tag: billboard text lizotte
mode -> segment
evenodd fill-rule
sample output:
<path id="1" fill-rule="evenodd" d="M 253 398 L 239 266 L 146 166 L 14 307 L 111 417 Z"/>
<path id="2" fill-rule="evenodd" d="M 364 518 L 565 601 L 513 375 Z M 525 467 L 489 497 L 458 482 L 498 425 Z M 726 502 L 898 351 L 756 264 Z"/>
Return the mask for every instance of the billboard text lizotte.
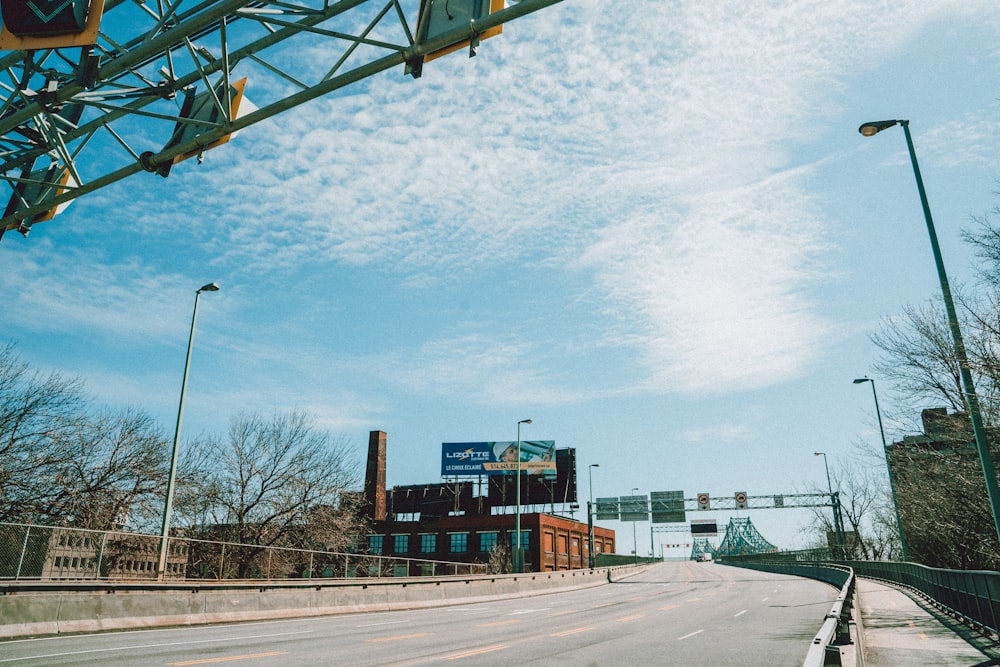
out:
<path id="1" fill-rule="evenodd" d="M 514 441 L 491 441 L 487 442 L 442 443 L 442 476 L 465 476 L 507 474 L 515 473 L 518 468 L 517 449 L 518 443 Z M 520 469 L 524 474 L 555 473 L 556 467 L 554 453 L 555 441 L 520 441 L 521 458 Z"/>

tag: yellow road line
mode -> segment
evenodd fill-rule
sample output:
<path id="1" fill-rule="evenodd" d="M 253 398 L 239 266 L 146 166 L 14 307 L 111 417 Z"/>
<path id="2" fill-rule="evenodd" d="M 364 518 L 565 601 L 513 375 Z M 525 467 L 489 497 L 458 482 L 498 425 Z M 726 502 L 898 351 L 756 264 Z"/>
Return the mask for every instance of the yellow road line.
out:
<path id="1" fill-rule="evenodd" d="M 208 664 L 225 662 L 277 656 L 282 655 L 287 655 L 287 652 L 270 652 L 263 653 L 234 656 L 201 659 L 181 662 L 167 663 L 171 667 L 182 667 L 186 666 Z"/>
<path id="2" fill-rule="evenodd" d="M 583 627 L 556 633 L 549 635 L 555 637 L 562 637 L 580 633 L 593 630 L 593 627 Z"/>
<path id="3" fill-rule="evenodd" d="M 640 613 L 641 614 L 636 614 L 618 619 L 617 618 L 617 622 L 628 622 L 641 619 L 645 615 Z"/>

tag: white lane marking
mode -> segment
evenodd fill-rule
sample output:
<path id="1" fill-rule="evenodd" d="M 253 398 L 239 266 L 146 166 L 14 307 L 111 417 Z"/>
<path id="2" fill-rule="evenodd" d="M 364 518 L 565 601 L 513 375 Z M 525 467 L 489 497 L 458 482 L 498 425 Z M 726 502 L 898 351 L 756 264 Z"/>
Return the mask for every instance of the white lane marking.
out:
<path id="1" fill-rule="evenodd" d="M 748 612 L 746 611 L 748 610 L 742 610 L 733 615 L 735 616 L 733 617 L 738 617 Z"/>
<path id="2" fill-rule="evenodd" d="M 699 634 L 703 632 L 705 630 L 700 630 L 693 632 L 678 638 L 678 641 L 684 640 Z"/>
<path id="3" fill-rule="evenodd" d="M 529 614 L 547 611 L 549 611 L 553 608 L 549 607 L 548 608 L 528 609 L 514 610 L 506 615 L 516 615 Z"/>
<path id="4" fill-rule="evenodd" d="M 398 621 L 390 621 L 377 623 L 361 624 L 355 626 L 361 628 L 368 627 L 375 627 L 387 625 L 392 625 L 409 623 L 410 621 L 400 620 Z"/>
<path id="5" fill-rule="evenodd" d="M 126 651 L 131 651 L 139 649 L 160 648 L 164 647 L 239 641 L 243 640 L 306 634 L 313 634 L 312 630 L 256 635 L 241 637 L 230 637 L 189 641 L 169 642 L 154 644 L 123 646 L 56 653 L 41 655 L 35 655 L 4 659 L 0 658 L 0 663 L 13 662 L 25 660 L 36 660 L 40 658 L 57 657 Z"/>

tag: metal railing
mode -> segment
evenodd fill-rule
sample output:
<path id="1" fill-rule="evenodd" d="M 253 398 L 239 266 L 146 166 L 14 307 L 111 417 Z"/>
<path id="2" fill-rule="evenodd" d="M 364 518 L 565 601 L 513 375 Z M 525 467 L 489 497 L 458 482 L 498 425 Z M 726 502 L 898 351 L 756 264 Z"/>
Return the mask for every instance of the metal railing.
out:
<path id="1" fill-rule="evenodd" d="M 332 578 L 399 577 L 486 574 L 487 566 L 481 563 L 462 563 L 437 560 L 241 544 L 171 536 L 163 579 L 169 581 L 274 580 Z M 0 580 L 65 581 L 140 581 L 160 579 L 158 565 L 161 537 L 157 535 L 8 523 L 0 523 Z"/>
<path id="2" fill-rule="evenodd" d="M 1000 572 L 986 571 L 940 569 L 907 562 L 865 561 L 845 561 L 858 575 L 900 585 L 918 592 L 941 608 L 982 632 L 1000 636 Z"/>

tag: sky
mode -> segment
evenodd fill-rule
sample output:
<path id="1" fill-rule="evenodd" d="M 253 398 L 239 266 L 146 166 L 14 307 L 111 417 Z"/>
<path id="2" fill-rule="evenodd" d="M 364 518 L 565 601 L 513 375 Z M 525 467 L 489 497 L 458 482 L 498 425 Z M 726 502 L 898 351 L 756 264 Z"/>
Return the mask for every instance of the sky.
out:
<path id="1" fill-rule="evenodd" d="M 857 131 L 862 121 L 908 118 L 949 276 L 957 286 L 974 282 L 973 257 L 960 238 L 962 228 L 1000 204 L 1000 6 L 993 0 L 793 1 L 769 2 L 633 0 L 623 12 L 596 0 L 567 0 L 510 23 L 470 59 L 464 50 L 428 63 L 418 81 L 394 69 L 245 129 L 230 144 L 175 166 L 168 179 L 143 173 L 81 198 L 54 220 L 36 225 L 27 239 L 9 232 L 0 243 L 1 337 L 35 368 L 81 378 L 97 405 L 142 407 L 173 433 L 195 290 L 214 280 L 222 289 L 201 295 L 181 440 L 223 432 L 239 412 L 303 411 L 364 458 L 369 430 L 387 432 L 389 486 L 439 482 L 441 442 L 515 440 L 522 419 L 521 436 L 576 448 L 581 499 L 673 490 L 723 497 L 803 493 L 826 489 L 823 451 L 834 472 L 879 438 L 871 385 L 852 385 L 853 378 L 874 377 L 889 439 L 912 433 L 919 416 L 895 411 L 893 388 L 870 370 L 880 356 L 869 337 L 886 320 L 941 293 L 903 134 L 898 126 L 866 140 Z M 783 548 L 803 546 L 807 510 L 755 510 L 747 514 L 766 539 Z M 685 537 L 650 533 L 648 522 L 636 525 L 640 554 Z M 620 553 L 632 551 L 632 524 L 604 522 L 618 532 Z M 727 523 L 728 512 L 688 514 Z"/>

